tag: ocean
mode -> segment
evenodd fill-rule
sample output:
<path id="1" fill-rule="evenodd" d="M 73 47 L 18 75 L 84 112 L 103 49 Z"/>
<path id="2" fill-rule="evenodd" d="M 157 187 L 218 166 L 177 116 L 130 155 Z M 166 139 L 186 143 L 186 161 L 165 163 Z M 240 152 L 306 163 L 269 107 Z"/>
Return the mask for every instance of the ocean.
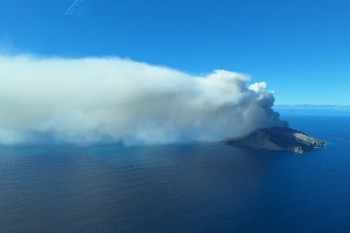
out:
<path id="1" fill-rule="evenodd" d="M 197 143 L 173 145 L 124 147 L 117 145 L 112 145 L 77 147 L 72 146 L 10 147 L 0 148 L 0 233 L 130 233 L 205 232 L 209 233 L 222 232 L 254 232 L 279 233 L 284 232 L 303 233 L 322 232 L 343 233 L 350 232 L 350 117 L 346 115 L 314 115 L 290 114 L 282 117 L 290 122 L 290 126 L 327 141 L 326 148 L 302 155 L 298 154 L 262 151 L 233 147 L 218 143 Z"/>

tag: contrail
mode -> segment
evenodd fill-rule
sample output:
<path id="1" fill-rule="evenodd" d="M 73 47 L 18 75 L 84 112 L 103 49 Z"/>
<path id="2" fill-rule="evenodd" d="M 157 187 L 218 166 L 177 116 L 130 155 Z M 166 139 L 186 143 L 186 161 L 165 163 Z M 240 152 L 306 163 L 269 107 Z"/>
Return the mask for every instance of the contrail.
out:
<path id="1" fill-rule="evenodd" d="M 85 8 L 86 4 L 85 5 L 86 1 L 87 0 L 75 0 L 66 11 L 64 14 L 65 15 L 73 15 L 80 16 L 83 12 Z"/>

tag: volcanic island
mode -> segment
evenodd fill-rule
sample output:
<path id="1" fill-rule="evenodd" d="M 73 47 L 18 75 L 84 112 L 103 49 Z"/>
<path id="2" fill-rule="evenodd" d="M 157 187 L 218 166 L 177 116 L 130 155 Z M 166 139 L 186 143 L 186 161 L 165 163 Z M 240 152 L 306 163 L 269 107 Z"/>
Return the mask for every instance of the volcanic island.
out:
<path id="1" fill-rule="evenodd" d="M 229 138 L 222 141 L 224 143 L 229 145 L 249 148 L 265 150 L 276 151 L 285 151 L 297 153 L 302 153 L 311 151 L 315 149 L 322 148 L 324 147 L 326 142 L 322 140 L 310 136 L 300 131 L 287 127 L 274 127 L 270 128 L 266 128 L 260 129 L 244 137 L 240 138 Z"/>

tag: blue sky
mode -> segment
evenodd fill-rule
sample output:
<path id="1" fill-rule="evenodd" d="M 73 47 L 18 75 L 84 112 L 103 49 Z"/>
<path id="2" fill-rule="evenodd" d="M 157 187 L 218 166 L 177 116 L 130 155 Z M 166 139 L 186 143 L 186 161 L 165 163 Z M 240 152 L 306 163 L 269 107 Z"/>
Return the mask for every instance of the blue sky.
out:
<path id="1" fill-rule="evenodd" d="M 224 69 L 246 73 L 252 76 L 252 81 L 266 81 L 270 90 L 276 91 L 276 104 L 329 104 L 350 105 L 350 2 L 344 0 L 320 1 L 302 0 L 285 1 L 269 0 L 264 1 L 252 0 L 215 0 L 200 1 L 130 0 L 126 1 L 96 0 L 84 0 L 84 9 L 81 15 L 68 16 L 64 14 L 74 0 L 45 1 L 41 0 L 14 0 L 8 1 L 0 0 L 0 50 L 6 53 L 33 53 L 46 56 L 82 57 L 87 56 L 119 56 L 158 65 L 167 66 L 194 74 L 208 73 L 215 69 Z"/>

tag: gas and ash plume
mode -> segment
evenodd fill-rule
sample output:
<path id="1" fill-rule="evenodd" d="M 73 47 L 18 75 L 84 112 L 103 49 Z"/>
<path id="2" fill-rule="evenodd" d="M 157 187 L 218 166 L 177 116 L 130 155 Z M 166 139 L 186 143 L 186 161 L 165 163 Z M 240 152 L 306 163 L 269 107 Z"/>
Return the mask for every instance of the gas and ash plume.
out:
<path id="1" fill-rule="evenodd" d="M 114 57 L 70 59 L 66 58 L 41 58 L 25 55 L 12 57 L 0 56 L 0 144 L 5 145 L 52 143 L 69 143 L 80 144 L 121 142 L 126 145 L 145 144 L 158 144 L 197 141 L 219 141 L 225 138 L 244 136 L 259 128 L 286 125 L 279 118 L 279 114 L 272 110 L 274 99 L 273 93 L 266 90 L 266 83 L 256 83 L 248 86 L 249 78 L 245 75 L 218 69 L 207 75 L 195 76 L 172 69 Z"/>

